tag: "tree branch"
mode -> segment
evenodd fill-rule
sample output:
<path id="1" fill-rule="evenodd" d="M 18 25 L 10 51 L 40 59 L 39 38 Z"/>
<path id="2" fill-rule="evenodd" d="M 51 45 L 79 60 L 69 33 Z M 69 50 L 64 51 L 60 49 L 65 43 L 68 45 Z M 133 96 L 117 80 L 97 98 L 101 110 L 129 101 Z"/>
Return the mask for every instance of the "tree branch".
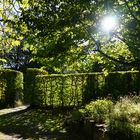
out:
<path id="1" fill-rule="evenodd" d="M 129 3 L 125 0 L 124 1 L 131 15 L 136 21 L 140 22 L 140 20 L 135 16 L 130 7 L 128 4 Z"/>
<path id="2" fill-rule="evenodd" d="M 102 51 L 100 48 L 99 43 L 96 43 L 97 49 L 96 51 L 98 52 L 106 58 L 110 59 L 111 60 L 120 64 L 126 65 L 133 66 L 135 67 L 140 66 L 140 60 L 136 60 L 129 62 L 128 62 L 114 58 L 115 57 L 110 56 Z"/>

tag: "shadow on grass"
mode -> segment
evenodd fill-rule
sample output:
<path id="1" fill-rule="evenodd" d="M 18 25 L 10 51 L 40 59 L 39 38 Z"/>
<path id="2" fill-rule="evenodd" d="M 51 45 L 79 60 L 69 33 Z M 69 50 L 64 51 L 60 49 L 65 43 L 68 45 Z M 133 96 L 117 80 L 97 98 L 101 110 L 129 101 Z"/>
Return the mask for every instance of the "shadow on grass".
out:
<path id="1" fill-rule="evenodd" d="M 55 140 L 82 140 L 86 139 L 82 133 L 83 132 L 81 132 L 74 130 L 66 129 L 66 127 L 64 124 L 64 123 L 68 116 L 69 118 L 70 112 L 68 111 L 63 112 L 57 111 L 51 111 L 36 109 L 28 109 L 26 110 L 14 113 L 4 115 L 0 116 L 0 131 L 8 135 L 16 135 L 16 137 L 24 139 L 31 139 L 36 140 L 42 138 L 40 139 Z"/>

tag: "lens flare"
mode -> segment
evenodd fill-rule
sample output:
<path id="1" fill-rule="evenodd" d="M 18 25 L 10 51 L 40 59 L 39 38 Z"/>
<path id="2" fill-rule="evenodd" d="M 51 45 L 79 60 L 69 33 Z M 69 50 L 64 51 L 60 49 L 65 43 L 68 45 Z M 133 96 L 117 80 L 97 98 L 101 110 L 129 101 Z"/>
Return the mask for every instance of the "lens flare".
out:
<path id="1" fill-rule="evenodd" d="M 107 32 L 111 32 L 110 31 L 115 29 L 116 28 L 118 23 L 117 22 L 117 18 L 114 16 L 108 16 L 104 17 L 101 23 L 101 27 L 103 31 Z"/>

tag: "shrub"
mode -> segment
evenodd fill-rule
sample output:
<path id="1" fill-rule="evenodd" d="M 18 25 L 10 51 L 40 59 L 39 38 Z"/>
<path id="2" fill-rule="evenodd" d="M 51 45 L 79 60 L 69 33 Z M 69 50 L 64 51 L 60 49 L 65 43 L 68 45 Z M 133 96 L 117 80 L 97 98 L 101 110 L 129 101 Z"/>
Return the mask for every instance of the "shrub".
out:
<path id="1" fill-rule="evenodd" d="M 2 69 L 4 70 L 0 70 L 0 101 L 1 107 L 10 107 L 17 106 L 19 103 L 19 101 L 22 105 L 23 99 L 23 74 L 20 72 L 8 69 Z"/>
<path id="2" fill-rule="evenodd" d="M 24 99 L 25 103 L 31 103 L 32 105 L 33 98 L 37 98 L 35 97 L 34 96 L 34 90 L 35 86 L 34 88 L 35 84 L 34 86 L 35 81 L 35 77 L 38 75 L 42 75 L 47 74 L 49 73 L 47 71 L 35 68 L 28 68 L 24 74 Z"/>
<path id="3" fill-rule="evenodd" d="M 28 78 L 29 82 L 25 82 L 25 87 L 26 95 L 28 96 L 32 93 L 34 92 L 34 102 L 38 106 L 78 106 L 89 103 L 91 100 L 100 98 L 101 97 L 106 98 L 109 94 L 112 99 L 118 99 L 123 93 L 123 96 L 127 95 L 138 90 L 138 80 L 137 76 L 138 72 L 136 71 L 132 72 L 128 71 L 130 72 L 117 72 L 109 73 L 109 75 L 105 77 L 102 73 L 97 73 L 69 74 L 62 74 L 42 75 L 36 76 L 36 80 L 34 78 L 36 74 L 31 78 Z M 35 89 L 33 85 L 33 83 L 30 82 L 32 82 L 36 83 L 35 84 Z M 25 76 L 25 81 L 26 81 L 26 77 L 30 77 L 29 76 Z"/>
<path id="4" fill-rule="evenodd" d="M 124 135 L 125 135 L 126 138 L 131 139 L 137 140 L 140 139 L 140 109 L 140 104 L 136 99 L 138 98 L 132 97 L 134 98 L 126 97 L 125 98 L 121 98 L 114 106 L 114 108 L 111 114 L 108 126 L 111 133 L 120 134 L 120 133 Z"/>
<path id="5" fill-rule="evenodd" d="M 88 104 L 85 106 L 85 112 L 86 116 L 90 117 L 91 118 L 96 122 L 99 123 L 103 123 L 108 119 L 113 106 L 113 102 L 110 100 L 95 100 L 97 101 L 92 101 Z"/>
<path id="6" fill-rule="evenodd" d="M 86 76 L 81 74 L 70 74 L 64 75 L 53 74 L 51 75 L 40 75 L 36 77 L 35 88 L 35 96 L 37 97 L 35 100 L 35 104 L 38 106 L 45 107 L 43 106 L 60 107 L 64 107 L 77 106 L 81 105 L 82 101 L 82 92 L 85 82 Z"/>
<path id="7" fill-rule="evenodd" d="M 140 96 L 131 96 L 133 95 L 129 96 L 121 97 L 120 100 L 115 103 L 109 100 L 100 100 L 92 101 L 83 108 L 81 109 L 75 110 L 72 114 L 71 118 L 68 119 L 68 122 L 70 126 L 72 124 L 79 125 L 79 123 L 81 128 L 83 124 L 84 125 L 89 128 L 88 125 L 91 124 L 92 128 L 92 133 L 94 130 L 96 126 L 96 130 L 98 130 L 98 129 L 105 131 L 108 130 L 108 134 L 110 134 L 110 139 L 121 140 L 121 139 L 128 140 L 140 140 L 140 101 L 137 99 L 140 99 Z M 105 123 L 101 125 L 97 125 L 96 125 L 96 123 Z M 95 122 L 94 126 L 93 128 L 93 123 L 92 124 L 89 122 Z M 93 120 L 91 121 L 83 121 L 85 120 Z M 101 127 L 102 129 L 99 128 Z"/>
<path id="8" fill-rule="evenodd" d="M 138 92 L 138 72 L 136 71 L 116 71 L 118 72 L 113 72 L 109 73 L 109 75 L 105 77 L 104 93 L 107 94 L 111 94 L 113 98 L 117 99 L 121 96 L 129 95 L 129 93 Z"/>

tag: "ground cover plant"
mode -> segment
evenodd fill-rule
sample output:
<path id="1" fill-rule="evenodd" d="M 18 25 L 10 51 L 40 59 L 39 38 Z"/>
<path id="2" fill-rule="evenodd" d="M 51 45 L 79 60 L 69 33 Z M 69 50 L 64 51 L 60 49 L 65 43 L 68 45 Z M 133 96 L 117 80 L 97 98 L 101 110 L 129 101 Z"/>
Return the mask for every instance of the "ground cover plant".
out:
<path id="1" fill-rule="evenodd" d="M 132 96 L 119 97 L 121 98 L 119 100 L 114 102 L 110 100 L 104 99 L 92 101 L 84 107 L 81 109 L 74 111 L 71 118 L 71 121 L 74 122 L 83 121 L 87 126 L 87 119 L 89 123 L 90 122 L 93 122 L 96 127 L 97 125 L 96 129 L 100 129 L 101 126 L 102 131 L 107 132 L 111 140 L 112 139 L 121 140 L 122 138 L 128 140 L 139 140 L 140 138 L 140 109 L 139 111 L 140 105 L 140 96 L 134 96 L 130 95 Z"/>
<path id="2" fill-rule="evenodd" d="M 68 109 L 70 110 L 62 109 L 54 109 L 50 110 L 42 109 L 28 109 L 20 112 L 8 114 L 0 116 L 0 132 L 10 135 L 17 138 L 21 138 L 29 140 L 36 140 L 40 138 L 44 139 L 53 140 L 83 140 L 87 139 L 90 140 L 96 139 L 97 140 L 121 140 L 122 138 L 128 140 L 139 140 L 140 136 L 140 109 L 139 111 L 140 103 L 139 96 L 127 96 L 119 99 L 118 101 L 114 102 L 108 99 L 100 99 L 92 101 L 88 104 L 79 109 Z"/>
<path id="3" fill-rule="evenodd" d="M 75 140 L 73 139 L 80 140 L 85 140 L 87 136 L 84 134 L 83 136 L 83 129 L 75 129 L 70 127 L 65 123 L 66 121 L 70 116 L 71 111 L 69 110 L 56 110 L 50 111 L 52 110 L 38 109 L 28 109 L 23 111 L 0 116 L 0 132 L 11 136 L 14 138 L 30 140 L 37 140 L 41 139 L 48 140 Z"/>
<path id="4" fill-rule="evenodd" d="M 140 138 L 140 101 L 140 97 L 136 96 L 131 96 L 131 98 L 125 97 L 120 99 L 114 106 L 114 108 L 112 112 L 111 113 L 108 126 L 110 132 L 116 135 L 119 134 L 123 134 L 119 136 L 121 137 L 119 138 L 125 137 L 122 139 L 130 139 L 139 140 Z"/>

